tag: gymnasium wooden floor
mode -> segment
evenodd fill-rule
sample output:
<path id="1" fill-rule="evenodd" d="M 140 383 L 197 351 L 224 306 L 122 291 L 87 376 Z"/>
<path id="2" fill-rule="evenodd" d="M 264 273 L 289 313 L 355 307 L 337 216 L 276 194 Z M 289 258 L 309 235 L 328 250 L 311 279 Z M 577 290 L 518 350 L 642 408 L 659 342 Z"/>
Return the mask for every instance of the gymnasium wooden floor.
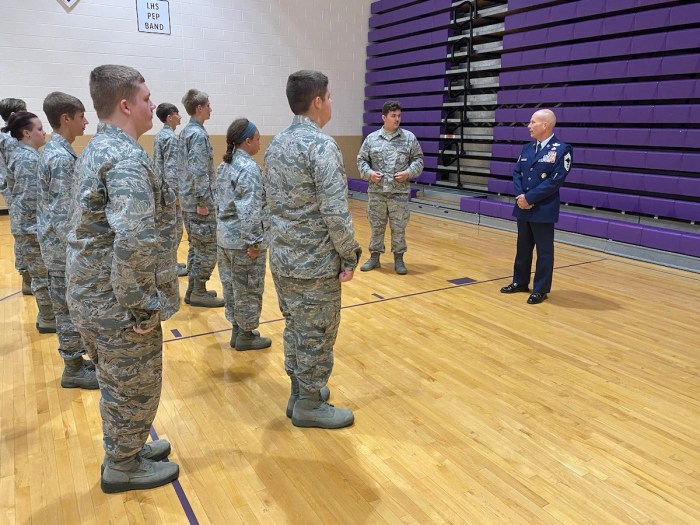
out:
<path id="1" fill-rule="evenodd" d="M 395 276 L 388 256 L 381 270 L 360 274 L 343 288 L 343 315 L 331 380 L 332 402 L 355 410 L 355 426 L 333 431 L 294 428 L 284 414 L 289 384 L 282 365 L 282 323 L 271 279 L 267 279 L 261 333 L 274 338 L 271 350 L 238 353 L 228 347 L 229 328 L 222 311 L 184 307 L 165 326 L 163 399 L 151 434 L 169 439 L 182 472 L 177 483 L 149 491 L 105 496 L 98 487 L 102 455 L 98 392 L 60 389 L 61 366 L 55 335 L 39 335 L 34 328 L 36 308 L 33 298 L 20 295 L 20 280 L 14 269 L 7 216 L 0 217 L 0 306 L 2 327 L 0 349 L 0 524 L 213 523 L 331 524 L 398 523 L 513 524 L 700 524 L 700 275 L 557 244 L 554 288 L 549 300 L 538 306 L 525 305 L 527 294 L 503 295 L 497 290 L 510 281 L 515 241 L 514 234 L 413 213 L 408 232 L 407 276 Z M 363 202 L 351 201 L 358 240 L 367 247 L 368 231 Z M 462 286 L 449 281 L 458 279 L 474 280 Z"/>

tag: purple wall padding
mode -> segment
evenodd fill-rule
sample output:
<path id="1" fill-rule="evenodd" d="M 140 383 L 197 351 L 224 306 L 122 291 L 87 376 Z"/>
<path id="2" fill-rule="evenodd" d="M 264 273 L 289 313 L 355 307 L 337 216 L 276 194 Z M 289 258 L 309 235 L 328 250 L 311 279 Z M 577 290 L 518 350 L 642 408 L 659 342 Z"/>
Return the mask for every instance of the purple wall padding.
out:
<path id="1" fill-rule="evenodd" d="M 443 93 L 445 85 L 444 78 L 436 78 L 429 80 L 423 80 L 411 82 L 398 82 L 390 84 L 372 85 L 365 87 L 365 96 L 369 98 L 379 97 L 386 98 L 392 98 L 403 95 L 409 95 L 419 93 L 423 94 L 432 93 Z"/>
<path id="2" fill-rule="evenodd" d="M 682 253 L 696 257 L 700 257 L 700 236 L 687 233 L 683 233 L 681 240 L 681 253 Z"/>
<path id="3" fill-rule="evenodd" d="M 371 4 L 371 14 L 378 14 L 387 11 L 395 9 L 414 2 L 416 0 L 379 0 Z"/>
<path id="4" fill-rule="evenodd" d="M 444 78 L 445 71 L 445 67 L 444 63 L 429 63 L 412 66 L 395 68 L 390 70 L 368 71 L 365 76 L 366 83 L 392 82 L 404 80 L 408 79 L 412 80 L 416 78 L 428 78 L 433 77 L 440 78 Z"/>
<path id="5" fill-rule="evenodd" d="M 565 212 L 561 212 L 558 223 L 556 223 L 556 229 L 576 233 L 578 230 L 578 220 L 580 216 L 575 214 Z"/>
<path id="6" fill-rule="evenodd" d="M 641 241 L 642 245 L 662 250 L 673 252 L 680 252 L 681 248 L 682 232 L 672 231 L 664 229 L 650 227 L 642 229 Z"/>
<path id="7" fill-rule="evenodd" d="M 461 197 L 460 202 L 460 210 L 471 213 L 479 213 L 480 203 L 483 199 L 468 197 Z"/>
<path id="8" fill-rule="evenodd" d="M 700 83 L 693 79 L 675 80 L 646 82 L 587 85 L 580 86 L 576 85 L 525 89 L 501 89 L 498 93 L 498 104 L 542 104 L 567 102 L 572 103 L 588 103 L 618 101 L 669 100 L 678 99 L 700 98 Z M 697 40 L 700 44 L 700 32 Z"/>
<path id="9" fill-rule="evenodd" d="M 640 173 L 579 167 L 574 167 L 566 180 L 566 185 L 571 184 L 594 186 L 611 191 L 616 190 L 630 190 L 636 192 L 663 195 L 681 196 L 694 199 L 700 199 L 700 177 L 692 176 L 684 176 L 664 175 L 649 173 Z M 514 162 L 514 161 L 492 161 L 490 166 L 492 176 L 499 176 L 511 180 Z"/>
<path id="10" fill-rule="evenodd" d="M 439 45 L 444 46 L 449 36 L 449 29 L 441 29 L 436 31 L 432 31 L 416 35 L 412 35 L 404 38 L 400 38 L 369 45 L 367 47 L 367 56 L 374 56 L 390 54 L 423 47 L 427 47 Z"/>
<path id="11" fill-rule="evenodd" d="M 508 31 L 535 26 L 541 24 L 543 20 L 556 20 L 561 22 L 599 15 L 611 15 L 616 12 L 648 6 L 660 6 L 673 3 L 669 0 L 616 0 L 612 2 L 605 0 L 585 0 L 569 1 L 560 5 L 547 8 L 539 9 L 539 5 L 551 3 L 549 0 L 509 0 L 509 10 L 516 11 L 527 9 L 527 11 L 511 15 L 506 18 L 506 27 Z"/>
<path id="12" fill-rule="evenodd" d="M 685 25 L 700 22 L 700 11 L 695 4 L 683 6 L 666 7 L 638 12 L 565 24 L 559 24 L 540 29 L 532 29 L 523 32 L 507 34 L 503 38 L 504 51 L 517 49 L 524 46 L 545 45 L 551 46 L 558 43 L 581 39 L 592 38 L 614 37 L 629 32 L 648 31 Z M 545 11 L 537 24 L 541 24 L 542 20 L 552 20 L 549 10 Z M 514 14 L 505 18 L 507 30 L 513 19 L 522 15 Z"/>
<path id="13" fill-rule="evenodd" d="M 700 152 L 649 151 L 639 150 L 629 150 L 605 148 L 575 147 L 574 152 L 574 162 L 578 165 L 587 165 L 610 166 L 654 170 L 664 170 L 676 172 L 697 173 L 700 165 Z M 500 143 L 493 146 L 492 155 L 497 157 L 517 159 L 522 147 L 521 145 Z M 700 113 L 700 106 L 698 106 L 698 113 Z"/>
<path id="14" fill-rule="evenodd" d="M 657 77 L 668 75 L 687 75 L 694 74 L 700 70 L 700 54 L 690 54 L 684 55 L 620 60 L 598 63 L 575 64 L 564 66 L 534 68 L 518 71 L 503 71 L 499 76 L 499 83 L 501 87 L 516 86 L 532 84 L 547 84 L 561 82 L 578 82 L 617 79 L 627 79 Z"/>
<path id="15" fill-rule="evenodd" d="M 578 145 L 589 144 L 628 146 L 642 146 L 646 149 L 650 147 L 700 149 L 700 129 L 659 128 L 641 127 L 624 128 L 612 127 L 607 128 L 595 127 L 567 127 L 565 123 L 556 127 L 557 136 L 569 143 Z M 520 144 L 529 140 L 527 129 L 522 125 L 517 126 L 495 126 L 493 133 L 494 141 L 514 141 Z"/>
<path id="16" fill-rule="evenodd" d="M 670 229 L 581 215 L 565 211 L 560 214 L 560 219 L 556 226 L 556 230 L 573 232 L 585 235 L 618 241 L 697 257 L 700 256 L 700 235 L 676 231 Z M 499 201 L 463 197 L 460 201 L 460 210 L 498 218 L 514 220 L 512 216 L 513 204 Z"/>
<path id="17" fill-rule="evenodd" d="M 437 173 L 433 171 L 423 171 L 421 175 L 412 181 L 429 184 L 434 184 L 437 180 Z"/>
<path id="18" fill-rule="evenodd" d="M 622 124 L 654 123 L 659 124 L 700 124 L 700 105 L 691 105 L 670 104 L 666 105 L 645 105 L 611 106 L 568 107 L 556 109 L 557 122 L 561 124 L 571 123 Z M 533 112 L 533 108 L 498 108 L 496 112 L 496 122 L 528 122 Z"/>
<path id="19" fill-rule="evenodd" d="M 603 41 L 588 42 L 555 46 L 551 46 L 502 54 L 502 68 L 511 68 L 545 64 L 566 63 L 571 61 L 596 59 L 606 57 L 613 57 L 643 55 L 656 52 L 660 49 L 667 51 L 673 51 L 695 49 L 700 41 L 700 29 L 688 29 L 674 32 L 617 38 Z"/>
<path id="20" fill-rule="evenodd" d="M 430 0 L 430 2 L 418 2 L 412 5 L 401 7 L 382 13 L 373 14 L 369 20 L 369 28 L 376 28 L 390 25 L 394 25 L 405 20 L 420 18 L 433 15 L 441 11 L 449 10 L 453 0 Z"/>
<path id="21" fill-rule="evenodd" d="M 406 65 L 437 61 L 441 60 L 443 61 L 447 60 L 447 53 L 444 46 L 433 47 L 416 50 L 403 53 L 396 53 L 392 55 L 388 55 L 366 59 L 366 66 L 367 70 L 383 69 Z"/>
<path id="22" fill-rule="evenodd" d="M 435 94 L 431 95 L 409 96 L 401 97 L 401 102 L 404 107 L 419 108 L 441 108 L 445 99 L 445 95 L 441 94 Z M 365 100 L 364 107 L 366 111 L 382 113 L 381 112 L 383 105 L 386 100 L 383 98 L 378 99 L 369 99 Z M 402 112 L 402 120 L 403 118 L 403 110 Z"/>
<path id="23" fill-rule="evenodd" d="M 365 180 L 356 178 L 348 178 L 348 189 L 352 191 L 358 191 L 356 192 L 366 193 L 368 188 L 369 182 Z"/>
<path id="24" fill-rule="evenodd" d="M 608 228 L 608 235 L 610 239 L 620 242 L 637 245 L 641 244 L 641 241 L 643 226 L 636 224 L 620 221 L 610 221 Z"/>
<path id="25" fill-rule="evenodd" d="M 368 34 L 368 42 L 379 42 L 395 38 L 400 38 L 410 34 L 417 34 L 426 31 L 432 31 L 438 28 L 447 27 L 450 23 L 450 13 L 446 11 L 442 13 L 388 26 L 377 29 L 370 30 Z"/>

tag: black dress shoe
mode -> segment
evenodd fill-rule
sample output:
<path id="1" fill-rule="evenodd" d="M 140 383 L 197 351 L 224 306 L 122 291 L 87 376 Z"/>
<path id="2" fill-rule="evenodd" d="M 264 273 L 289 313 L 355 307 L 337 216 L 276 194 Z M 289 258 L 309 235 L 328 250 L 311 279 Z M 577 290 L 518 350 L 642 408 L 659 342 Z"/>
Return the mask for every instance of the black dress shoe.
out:
<path id="1" fill-rule="evenodd" d="M 501 293 L 510 294 L 518 292 L 528 292 L 530 291 L 527 285 L 519 285 L 514 282 L 506 286 L 501 288 L 500 291 Z"/>
<path id="2" fill-rule="evenodd" d="M 529 297 L 527 301 L 528 304 L 537 304 L 541 303 L 548 298 L 546 293 L 533 292 Z"/>

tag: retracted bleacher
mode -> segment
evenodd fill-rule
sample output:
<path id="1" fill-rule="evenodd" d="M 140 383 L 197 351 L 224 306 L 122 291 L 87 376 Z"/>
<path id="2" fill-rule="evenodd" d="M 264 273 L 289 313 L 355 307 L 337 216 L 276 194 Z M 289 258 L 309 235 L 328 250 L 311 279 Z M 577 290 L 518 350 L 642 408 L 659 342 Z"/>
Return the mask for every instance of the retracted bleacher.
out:
<path id="1" fill-rule="evenodd" d="M 458 208 L 482 216 L 512 220 L 512 170 L 523 143 L 530 139 L 525 124 L 537 108 L 552 108 L 557 115 L 557 137 L 574 145 L 574 166 L 561 193 L 563 204 L 559 230 L 700 258 L 700 24 L 699 2 L 644 0 L 500 0 L 430 0 L 378 0 L 372 4 L 367 62 L 364 136 L 381 126 L 380 107 L 386 99 L 400 99 L 404 105 L 402 125 L 417 134 L 425 153 L 425 171 L 417 186 L 463 192 Z M 353 181 L 350 185 L 360 191 L 367 186 Z"/>
<path id="2" fill-rule="evenodd" d="M 488 189 L 491 194 L 512 195 L 512 167 L 528 134 L 524 124 L 536 109 L 549 106 L 557 115 L 557 137 L 574 145 L 574 166 L 561 193 L 563 212 L 557 229 L 693 256 L 700 257 L 700 120 L 700 54 L 700 10 L 697 5 L 672 2 L 622 0 L 615 2 L 585 0 L 562 3 L 510 0 L 504 37 L 493 148 Z M 513 203 L 501 200 L 485 203 L 463 198 L 462 209 L 508 219 Z"/>

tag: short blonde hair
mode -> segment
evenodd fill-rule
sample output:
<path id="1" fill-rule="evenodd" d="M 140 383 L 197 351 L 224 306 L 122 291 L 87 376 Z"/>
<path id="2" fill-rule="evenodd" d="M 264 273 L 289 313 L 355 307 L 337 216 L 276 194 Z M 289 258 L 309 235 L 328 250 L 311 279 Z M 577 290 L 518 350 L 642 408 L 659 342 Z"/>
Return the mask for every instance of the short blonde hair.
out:
<path id="1" fill-rule="evenodd" d="M 193 89 L 188 90 L 186 94 L 182 97 L 182 103 L 187 111 L 188 115 L 193 116 L 196 112 L 197 107 L 201 105 L 205 105 L 209 98 L 208 94 L 199 90 L 193 88 Z"/>

